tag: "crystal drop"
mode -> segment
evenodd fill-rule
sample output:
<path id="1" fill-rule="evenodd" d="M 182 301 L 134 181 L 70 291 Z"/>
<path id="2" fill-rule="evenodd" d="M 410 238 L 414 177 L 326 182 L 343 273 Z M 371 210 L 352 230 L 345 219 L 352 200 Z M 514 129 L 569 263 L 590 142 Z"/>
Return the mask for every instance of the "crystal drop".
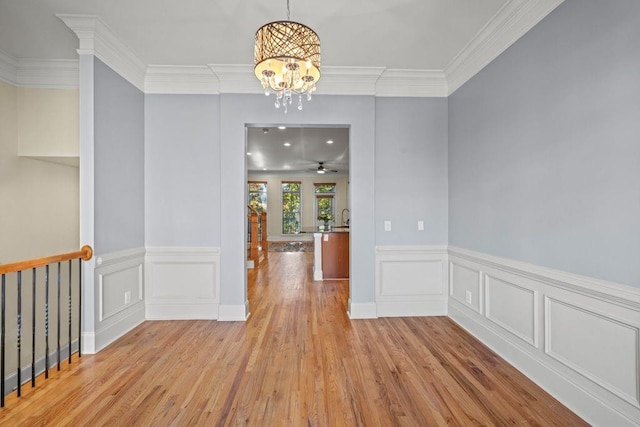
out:
<path id="1" fill-rule="evenodd" d="M 299 96 L 298 105 L 298 110 L 302 110 L 303 108 L 302 99 L 302 95 Z"/>

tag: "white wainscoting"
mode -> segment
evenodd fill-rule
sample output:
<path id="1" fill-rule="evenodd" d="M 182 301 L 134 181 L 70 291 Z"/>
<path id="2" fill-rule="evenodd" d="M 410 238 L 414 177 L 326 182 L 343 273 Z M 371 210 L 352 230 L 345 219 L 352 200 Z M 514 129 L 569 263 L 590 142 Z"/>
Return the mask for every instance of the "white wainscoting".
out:
<path id="1" fill-rule="evenodd" d="M 449 316 L 591 424 L 604 426 L 640 426 L 640 289 L 584 277 L 462 249 L 449 247 Z"/>
<path id="2" fill-rule="evenodd" d="M 173 320 L 184 319 L 218 319 L 220 306 L 220 248 L 206 247 L 151 247 L 147 249 L 146 262 L 145 285 L 146 318 L 150 320 L 157 319 Z"/>
<path id="3" fill-rule="evenodd" d="M 378 317 L 447 315 L 448 303 L 447 289 L 448 275 L 447 258 L 447 248 L 442 246 L 377 246 L 375 255 L 376 307 Z"/>
<path id="4" fill-rule="evenodd" d="M 91 338 L 94 342 L 93 352 L 99 351 L 141 323 L 145 320 L 144 301 L 143 271 L 145 250 L 140 248 L 106 254 L 96 255 L 94 275 L 95 293 L 95 332 L 90 338 L 85 332 L 82 339 Z"/>

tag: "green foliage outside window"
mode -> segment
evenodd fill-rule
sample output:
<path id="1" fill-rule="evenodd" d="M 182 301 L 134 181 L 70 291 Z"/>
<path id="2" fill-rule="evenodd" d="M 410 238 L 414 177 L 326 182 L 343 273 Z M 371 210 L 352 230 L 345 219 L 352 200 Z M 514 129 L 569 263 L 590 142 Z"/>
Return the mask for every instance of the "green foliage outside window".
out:
<path id="1" fill-rule="evenodd" d="M 300 218 L 301 198 L 300 193 L 301 187 L 300 183 L 287 182 L 282 184 L 282 197 L 283 201 L 282 206 L 282 217 L 283 221 L 282 224 L 283 234 L 289 234 L 298 233 L 300 230 Z"/>
<path id="2" fill-rule="evenodd" d="M 315 184 L 315 193 L 335 193 L 335 184 Z"/>
<path id="3" fill-rule="evenodd" d="M 267 211 L 267 198 L 266 183 L 249 183 L 248 205 L 255 210 L 260 213 Z"/>
<path id="4" fill-rule="evenodd" d="M 323 197 L 317 199 L 317 205 L 318 219 L 324 221 L 329 221 L 333 220 L 333 197 Z"/>
<path id="5" fill-rule="evenodd" d="M 334 206 L 334 198 L 336 186 L 335 183 L 316 183 L 314 186 L 314 191 L 316 194 L 316 209 L 317 219 L 324 222 L 333 221 L 335 217 Z"/>

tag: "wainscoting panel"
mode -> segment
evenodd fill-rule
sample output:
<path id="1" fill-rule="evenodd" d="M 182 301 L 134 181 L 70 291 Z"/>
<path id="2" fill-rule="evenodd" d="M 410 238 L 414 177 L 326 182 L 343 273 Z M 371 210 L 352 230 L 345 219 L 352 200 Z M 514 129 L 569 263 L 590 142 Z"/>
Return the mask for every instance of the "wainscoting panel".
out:
<path id="1" fill-rule="evenodd" d="M 546 326 L 545 343 L 545 353 L 582 375 L 636 406 L 640 406 L 640 392 L 638 388 L 639 368 L 638 364 L 639 332 L 640 327 L 622 319 L 615 319 L 608 314 L 596 312 L 586 306 L 553 298 L 545 297 Z"/>
<path id="2" fill-rule="evenodd" d="M 448 273 L 446 248 L 427 246 L 382 246 L 376 248 L 376 308 L 378 317 L 440 315 L 447 315 L 447 283 Z"/>
<path id="3" fill-rule="evenodd" d="M 538 308 L 536 291 L 490 275 L 485 275 L 486 299 L 486 318 L 493 322 L 534 347 L 538 347 Z"/>
<path id="4" fill-rule="evenodd" d="M 481 315 L 483 311 L 483 304 L 481 300 L 483 297 L 482 285 L 483 272 L 461 262 L 456 262 L 450 261 L 450 284 L 449 288 L 450 296 L 461 304 L 465 304 Z"/>
<path id="5" fill-rule="evenodd" d="M 450 247 L 448 252 L 450 264 L 450 283 L 449 316 L 592 425 L 613 426 L 640 426 L 640 289 L 571 274 L 463 249 Z M 484 306 L 479 309 L 465 302 L 465 291 L 484 286 Z M 478 273 L 482 278 L 478 284 Z"/>
<path id="6" fill-rule="evenodd" d="M 218 319 L 220 304 L 220 254 L 218 248 L 172 248 L 147 248 L 145 285 L 146 293 L 146 319 Z"/>
<path id="7" fill-rule="evenodd" d="M 103 321 L 124 310 L 130 305 L 142 301 L 143 283 L 143 265 L 142 263 L 126 268 L 109 272 L 103 271 L 98 275 L 99 297 L 99 320 Z M 113 266 L 108 269 L 114 270 Z"/>
<path id="8" fill-rule="evenodd" d="M 97 255 L 94 269 L 96 292 L 96 306 L 95 343 L 95 353 L 100 350 L 144 321 L 144 288 L 143 283 L 144 247 L 107 254 Z"/>

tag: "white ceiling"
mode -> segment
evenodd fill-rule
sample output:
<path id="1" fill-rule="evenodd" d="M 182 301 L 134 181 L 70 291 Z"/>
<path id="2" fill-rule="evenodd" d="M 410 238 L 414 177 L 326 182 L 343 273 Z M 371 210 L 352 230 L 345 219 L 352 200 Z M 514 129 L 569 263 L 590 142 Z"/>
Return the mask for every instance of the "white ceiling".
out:
<path id="1" fill-rule="evenodd" d="M 126 52 L 110 51 L 106 63 L 146 93 L 211 93 L 252 91 L 260 86 L 251 75 L 255 31 L 267 22 L 286 19 L 286 0 L 0 0 L 0 79 L 19 85 L 37 84 L 48 88 L 52 83 L 39 81 L 43 74 L 39 60 L 77 60 L 78 37 L 56 14 L 96 15 L 110 30 L 109 34 Z M 321 2 L 306 0 L 291 0 L 291 20 L 302 22 L 315 30 L 321 39 L 322 61 L 326 77 L 319 83 L 318 94 L 342 94 L 345 87 L 352 89 L 351 94 L 371 94 L 371 82 L 377 96 L 447 96 L 556 7 L 562 0 L 328 0 Z M 256 153 L 248 158 L 248 171 L 258 173 L 293 173 L 316 167 L 318 161 L 326 161 L 328 167 L 344 173 L 348 172 L 348 129 L 300 128 L 281 131 L 274 128 L 266 135 L 260 129 L 248 129 L 248 149 Z M 77 69 L 60 62 L 46 76 L 62 76 L 52 87 L 77 86 Z M 211 83 L 211 75 L 199 74 L 207 65 L 214 71 L 220 83 Z M 160 86 L 154 86 L 157 70 L 167 74 L 160 74 Z M 146 66 L 146 78 L 136 74 L 145 71 L 132 69 Z M 283 147 L 284 139 L 290 139 L 291 147 Z M 330 147 L 324 142 L 328 139 L 337 141 Z M 183 86 L 182 77 L 194 86 Z M 168 83 L 161 79 L 167 76 L 174 79 Z M 330 67 L 340 68 L 340 76 Z M 107 36 L 103 30 L 96 37 Z M 177 67 L 186 74 L 176 74 Z M 127 62 L 133 55 L 135 63 Z"/>
<path id="2" fill-rule="evenodd" d="M 73 14 L 96 15 L 146 64 L 177 65 L 248 64 L 253 61 L 253 37 L 258 27 L 270 21 L 286 19 L 286 0 L 265 1 L 257 0 L 232 1 L 227 0 L 0 0 L 0 49 L 13 58 L 60 59 L 75 59 L 78 39 L 55 14 Z M 327 0 L 320 2 L 308 0 L 291 0 L 291 20 L 302 22 L 315 30 L 321 39 L 323 66 L 371 66 L 401 69 L 444 69 L 508 0 Z"/>
<path id="3" fill-rule="evenodd" d="M 325 167 L 339 172 L 325 175 L 348 175 L 349 165 L 349 128 L 336 128 L 288 127 L 282 130 L 275 127 L 248 127 L 247 132 L 247 154 L 247 170 L 252 175 L 315 175 L 320 162 L 325 162 Z M 327 141 L 334 141 L 329 145 Z M 291 146 L 284 146 L 287 142 Z"/>

